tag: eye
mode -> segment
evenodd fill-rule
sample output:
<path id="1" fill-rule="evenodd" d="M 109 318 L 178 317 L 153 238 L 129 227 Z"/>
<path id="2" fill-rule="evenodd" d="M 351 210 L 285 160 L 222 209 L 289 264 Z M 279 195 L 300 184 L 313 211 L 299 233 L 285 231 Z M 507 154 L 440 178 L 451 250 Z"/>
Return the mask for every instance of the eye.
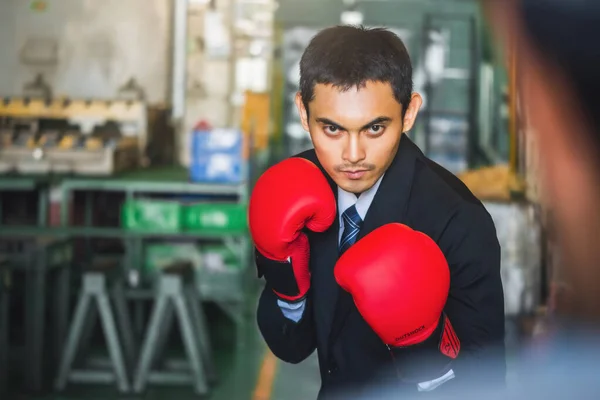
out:
<path id="1" fill-rule="evenodd" d="M 384 130 L 386 128 L 382 125 L 373 125 L 368 129 L 368 133 L 374 135 L 381 134 Z"/>
<path id="2" fill-rule="evenodd" d="M 327 125 L 323 128 L 325 132 L 326 133 L 332 135 L 338 134 L 341 131 L 339 127 L 331 125 Z"/>

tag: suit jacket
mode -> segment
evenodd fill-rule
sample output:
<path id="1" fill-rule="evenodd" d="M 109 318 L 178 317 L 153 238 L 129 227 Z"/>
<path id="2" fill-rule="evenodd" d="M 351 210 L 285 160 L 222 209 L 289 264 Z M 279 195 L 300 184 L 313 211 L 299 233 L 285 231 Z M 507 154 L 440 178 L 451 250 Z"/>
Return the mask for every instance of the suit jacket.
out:
<path id="1" fill-rule="evenodd" d="M 475 381 L 503 385 L 505 374 L 504 347 L 504 300 L 500 272 L 500 248 L 492 219 L 483 206 L 458 178 L 426 157 L 407 136 L 402 136 L 397 154 L 385 175 L 366 215 L 358 239 L 384 224 L 396 222 L 405 224 L 430 236 L 439 246 L 447 258 L 451 274 L 450 293 L 444 310 L 450 320 L 461 342 L 461 353 L 452 365 L 456 378 L 435 390 L 436 394 Z M 331 398 L 342 393 L 341 398 L 350 398 L 349 393 L 360 396 L 379 385 L 397 387 L 398 393 L 405 392 L 413 396 L 417 391 L 416 385 L 399 382 L 389 351 L 381 340 L 362 318 L 349 295 L 335 281 L 333 270 L 339 255 L 338 250 L 339 218 L 327 231 L 321 233 L 307 232 L 310 244 L 311 287 L 308 293 L 303 316 L 297 323 L 285 318 L 277 304 L 277 298 L 267 285 L 260 298 L 257 315 L 259 328 L 271 351 L 281 360 L 292 363 L 300 363 L 317 349 L 322 383 L 319 399 Z M 329 179 L 333 193 L 337 196 L 337 187 L 321 167 L 313 149 L 297 155 L 315 163 Z"/>

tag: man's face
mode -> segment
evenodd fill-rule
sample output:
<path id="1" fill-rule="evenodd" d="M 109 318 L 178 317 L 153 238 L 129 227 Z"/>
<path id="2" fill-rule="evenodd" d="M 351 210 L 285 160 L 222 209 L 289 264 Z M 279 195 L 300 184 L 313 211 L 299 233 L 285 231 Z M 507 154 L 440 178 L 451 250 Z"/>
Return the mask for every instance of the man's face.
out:
<path id="1" fill-rule="evenodd" d="M 326 171 L 340 188 L 346 191 L 358 194 L 370 189 L 389 167 L 397 151 L 401 135 L 412 127 L 422 101 L 419 95 L 415 94 L 403 120 L 402 115 L 402 105 L 396 100 L 390 83 L 373 82 L 369 81 L 365 86 L 344 91 L 331 85 L 317 84 L 314 90 L 314 99 L 310 102 L 308 114 L 298 93 L 296 101 L 304 129 L 309 131 L 318 159 Z"/>

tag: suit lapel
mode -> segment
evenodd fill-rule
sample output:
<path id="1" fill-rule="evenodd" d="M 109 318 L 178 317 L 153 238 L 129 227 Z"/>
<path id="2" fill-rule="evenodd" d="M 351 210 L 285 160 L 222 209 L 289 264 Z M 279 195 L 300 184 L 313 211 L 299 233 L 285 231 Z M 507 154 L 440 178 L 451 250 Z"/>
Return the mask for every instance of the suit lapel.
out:
<path id="1" fill-rule="evenodd" d="M 364 223 L 357 240 L 363 237 L 379 227 L 388 223 L 395 222 L 403 223 L 406 218 L 406 212 L 412 184 L 416 160 L 419 153 L 418 149 L 407 136 L 403 135 L 395 158 L 383 177 L 382 181 L 365 217 Z M 344 325 L 345 320 L 352 309 L 353 301 L 351 295 L 334 282 L 337 290 L 337 298 L 329 338 L 329 346 L 333 345 Z"/>

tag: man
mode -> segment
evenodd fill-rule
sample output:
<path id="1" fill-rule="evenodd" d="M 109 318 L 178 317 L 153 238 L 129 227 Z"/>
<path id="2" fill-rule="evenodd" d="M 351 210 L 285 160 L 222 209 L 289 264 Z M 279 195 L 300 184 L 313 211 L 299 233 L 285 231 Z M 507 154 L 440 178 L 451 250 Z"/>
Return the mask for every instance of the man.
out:
<path id="1" fill-rule="evenodd" d="M 291 363 L 300 363 L 317 348 L 322 382 L 319 398 L 359 396 L 375 385 L 393 384 L 397 393 L 439 392 L 476 379 L 502 384 L 505 374 L 504 351 L 504 303 L 500 272 L 500 251 L 493 222 L 482 205 L 457 178 L 425 157 L 406 134 L 414 125 L 422 100 L 412 89 L 412 65 L 403 41 L 387 30 L 342 26 L 325 29 L 312 39 L 301 60 L 300 90 L 295 100 L 304 128 L 310 132 L 314 148 L 271 167 L 257 182 L 249 206 L 250 229 L 256 245 L 257 268 L 267 283 L 258 306 L 258 325 L 265 340 L 276 357 Z M 496 361 L 485 375 L 478 374 L 477 364 L 483 360 Z"/>

